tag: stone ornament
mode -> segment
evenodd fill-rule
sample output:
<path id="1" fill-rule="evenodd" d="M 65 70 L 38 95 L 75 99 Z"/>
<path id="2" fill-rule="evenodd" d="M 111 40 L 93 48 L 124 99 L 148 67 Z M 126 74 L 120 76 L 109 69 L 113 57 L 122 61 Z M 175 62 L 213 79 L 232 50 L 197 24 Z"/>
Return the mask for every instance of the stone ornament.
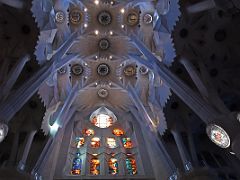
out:
<path id="1" fill-rule="evenodd" d="M 151 24 L 153 20 L 153 16 L 150 14 L 148 13 L 144 15 L 143 18 L 143 22 L 146 24 Z"/>
<path id="2" fill-rule="evenodd" d="M 105 50 L 109 49 L 110 45 L 109 41 L 106 39 L 101 39 L 99 42 L 99 47 L 101 50 Z"/>
<path id="3" fill-rule="evenodd" d="M 139 15 L 135 12 L 131 11 L 133 12 L 130 12 L 127 16 L 127 24 L 131 26 L 134 26 L 138 24 L 139 19 Z"/>
<path id="4" fill-rule="evenodd" d="M 139 69 L 140 74 L 145 75 L 148 73 L 148 69 L 144 66 L 141 66 Z"/>
<path id="5" fill-rule="evenodd" d="M 65 74 L 67 71 L 66 67 L 63 67 L 59 69 L 58 72 L 60 74 Z"/>
<path id="6" fill-rule="evenodd" d="M 106 98 L 108 95 L 108 91 L 107 90 L 102 88 L 103 89 L 99 89 L 98 92 L 98 96 L 102 98 Z"/>
<path id="7" fill-rule="evenodd" d="M 98 75 L 102 76 L 106 76 L 110 73 L 110 69 L 108 65 L 104 63 L 100 64 L 99 64 L 97 68 L 97 71 Z"/>
<path id="8" fill-rule="evenodd" d="M 125 75 L 130 77 L 131 76 L 137 75 L 136 74 L 136 67 L 132 65 L 129 65 L 124 68 L 124 73 Z"/>
<path id="9" fill-rule="evenodd" d="M 110 12 L 106 11 L 103 11 L 99 13 L 97 19 L 98 17 L 98 21 L 101 25 L 106 26 L 110 24 L 111 24 L 112 20 L 112 14 L 111 16 Z"/>
<path id="10" fill-rule="evenodd" d="M 57 11 L 55 15 L 55 19 L 57 23 L 63 23 L 65 19 L 65 15 L 63 11 Z"/>
<path id="11" fill-rule="evenodd" d="M 76 9 L 75 9 L 71 11 L 69 17 L 71 23 L 73 24 L 77 24 L 81 23 L 82 19 L 82 14 L 80 10 Z"/>
<path id="12" fill-rule="evenodd" d="M 71 69 L 72 74 L 77 75 L 75 76 L 80 76 L 83 72 L 84 70 L 82 66 L 83 65 L 77 64 L 76 64 L 72 66 Z"/>

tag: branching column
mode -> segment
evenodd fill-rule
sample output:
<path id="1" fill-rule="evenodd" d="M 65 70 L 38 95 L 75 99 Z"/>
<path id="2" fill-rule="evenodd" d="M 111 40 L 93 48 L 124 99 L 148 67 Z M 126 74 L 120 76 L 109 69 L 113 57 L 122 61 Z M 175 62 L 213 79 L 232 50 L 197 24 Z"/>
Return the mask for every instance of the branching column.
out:
<path id="1" fill-rule="evenodd" d="M 187 10 L 189 13 L 196 13 L 211 9 L 216 7 L 216 5 L 214 1 L 215 0 L 203 0 L 205 1 L 201 1 L 195 4 L 188 7 Z"/>
<path id="2" fill-rule="evenodd" d="M 37 131 L 35 130 L 30 132 L 29 132 L 28 136 L 26 140 L 27 140 L 24 150 L 22 157 L 22 158 L 19 163 L 18 165 L 18 169 L 22 171 L 24 171 L 25 170 L 27 158 L 29 154 L 33 140 L 35 135 Z"/>
<path id="3" fill-rule="evenodd" d="M 143 53 L 147 60 L 144 59 L 138 56 L 130 56 L 136 59 L 139 63 L 143 64 L 154 71 L 157 72 L 164 82 L 173 90 L 175 94 L 193 110 L 206 124 L 217 118 L 219 114 L 212 106 L 205 101 L 195 92 L 190 88 L 181 80 L 175 75 L 148 50 L 143 44 L 136 36 L 132 35 L 130 37 L 136 45 L 141 52 Z"/>
<path id="4" fill-rule="evenodd" d="M 185 146 L 181 135 L 179 131 L 175 128 L 176 129 L 172 129 L 171 132 L 174 137 L 179 153 L 183 164 L 183 166 L 186 172 L 187 171 L 191 171 L 192 169 L 192 165 L 187 151 Z"/>
<path id="5" fill-rule="evenodd" d="M 58 115 L 54 117 L 57 117 L 54 123 L 60 124 L 58 129 L 57 132 L 50 137 L 41 154 L 33 170 L 32 169 L 32 173 L 35 177 L 35 179 L 37 179 L 42 176 L 47 179 L 53 179 L 54 173 L 55 173 L 55 169 L 58 158 L 57 158 L 59 153 L 61 144 L 65 129 L 66 126 L 73 116 L 76 110 L 72 105 L 78 93 L 79 89 L 79 88 L 78 84 L 75 84 L 67 98 L 63 106 L 60 111 Z M 46 170 L 46 166 L 47 166 L 52 169 L 50 170 Z"/>
<path id="6" fill-rule="evenodd" d="M 13 7 L 13 8 L 22 9 L 24 6 L 25 5 L 24 0 L 0 0 L 0 3 Z"/>
<path id="7" fill-rule="evenodd" d="M 16 162 L 17 152 L 18 154 L 19 142 L 19 132 L 15 132 L 14 135 L 13 143 L 11 148 L 10 157 L 8 161 L 7 166 L 14 166 Z"/>
<path id="8" fill-rule="evenodd" d="M 7 97 L 10 92 L 10 91 L 18 78 L 23 69 L 25 65 L 30 59 L 29 55 L 24 56 L 21 60 L 20 58 L 20 62 L 15 66 L 11 72 L 10 73 L 8 78 L 7 76 L 7 79 L 5 83 L 0 86 L 1 91 L 0 92 L 0 100 L 3 101 Z"/>
<path id="9" fill-rule="evenodd" d="M 196 69 L 191 63 L 190 61 L 189 63 L 189 60 L 185 58 L 181 58 L 180 61 L 180 63 L 184 66 L 191 78 L 201 94 L 206 100 L 208 96 L 208 92 L 205 86 L 200 78 L 199 74 L 197 73 Z"/>
<path id="10" fill-rule="evenodd" d="M 57 51 L 54 55 L 52 59 L 49 61 L 43 66 L 41 68 L 35 75 L 20 87 L 17 91 L 10 95 L 8 99 L 0 104 L 0 115 L 1 121 L 5 122 L 7 124 L 15 114 L 15 113 L 19 111 L 22 107 L 37 91 L 43 82 L 45 82 L 49 76 L 57 70 L 66 64 L 77 56 L 78 55 L 68 55 L 64 57 L 63 57 L 69 48 L 70 48 L 76 37 L 77 33 L 73 33 L 69 38 Z"/>
<path id="11" fill-rule="evenodd" d="M 164 161 L 167 165 L 166 167 L 168 171 L 169 175 L 177 173 L 176 172 L 176 167 L 174 163 L 166 150 L 163 144 L 158 136 L 158 132 L 146 110 L 136 92 L 132 86 L 130 85 L 128 85 L 128 92 L 131 99 L 135 106 L 136 106 L 137 110 L 135 108 L 131 107 L 130 108 L 131 111 L 147 136 L 148 136 L 151 141 L 153 141 L 152 144 L 156 146 L 154 148 L 159 152 L 159 156 L 161 156 L 162 160 L 163 163 Z"/>

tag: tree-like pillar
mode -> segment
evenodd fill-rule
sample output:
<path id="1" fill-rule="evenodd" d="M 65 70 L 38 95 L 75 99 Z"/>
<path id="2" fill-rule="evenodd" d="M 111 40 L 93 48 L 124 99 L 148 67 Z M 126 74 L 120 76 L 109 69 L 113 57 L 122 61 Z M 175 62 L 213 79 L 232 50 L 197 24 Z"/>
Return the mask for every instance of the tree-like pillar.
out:
<path id="1" fill-rule="evenodd" d="M 25 4 L 24 1 L 25 0 L 0 0 L 0 3 L 7 5 L 14 8 L 21 9 L 23 8 Z"/>
<path id="2" fill-rule="evenodd" d="M 24 56 L 21 60 L 20 58 L 20 61 L 13 69 L 10 73 L 8 79 L 7 77 L 7 81 L 4 84 L 0 86 L 0 89 L 2 89 L 0 92 L 0 100 L 5 100 L 13 86 L 18 78 L 23 69 L 25 65 L 30 59 L 29 55 Z"/>
<path id="3" fill-rule="evenodd" d="M 10 157 L 8 161 L 7 166 L 14 166 L 16 162 L 16 159 L 19 146 L 19 132 L 15 132 L 14 135 L 14 137 L 13 142 L 10 154 Z"/>
<path id="4" fill-rule="evenodd" d="M 174 137 L 174 139 L 176 143 L 181 159 L 183 164 L 183 166 L 186 172 L 192 170 L 192 165 L 188 154 L 185 146 L 181 135 L 179 131 L 175 128 L 176 129 L 171 129 L 171 132 Z"/>
<path id="5" fill-rule="evenodd" d="M 68 50 L 74 42 L 78 32 L 74 32 L 69 38 L 56 52 L 50 61 L 49 61 L 43 66 L 41 68 L 36 74 L 25 83 L 16 91 L 12 94 L 10 95 L 8 99 L 0 104 L 0 113 L 1 121 L 3 121 L 7 124 L 15 114 L 15 113 L 19 111 L 22 107 L 37 91 L 43 82 L 45 82 L 49 76 L 57 70 L 66 64 L 70 61 L 78 56 L 74 54 L 63 57 Z"/>
<path id="6" fill-rule="evenodd" d="M 187 11 L 190 13 L 196 13 L 204 11 L 209 10 L 216 7 L 216 5 L 214 1 L 215 0 L 203 0 L 205 1 L 201 1 L 193 5 L 187 7 Z"/>
<path id="7" fill-rule="evenodd" d="M 175 75 L 161 62 L 153 55 L 151 51 L 147 49 L 141 41 L 135 36 L 131 35 L 130 37 L 131 39 L 146 58 L 145 60 L 139 56 L 135 55 L 128 55 L 135 59 L 140 63 L 145 65 L 147 68 L 151 69 L 155 72 L 157 72 L 162 79 L 172 90 L 182 101 L 198 115 L 203 122 L 205 122 L 208 126 L 214 124 L 223 128 L 227 133 L 232 141 L 232 148 L 240 159 L 240 150 L 237 145 L 239 141 L 238 134 L 239 136 L 238 128 L 240 125 L 236 117 L 235 117 L 229 113 L 224 113 L 217 108 L 214 105 L 207 102 L 202 98 L 180 79 Z"/>
<path id="8" fill-rule="evenodd" d="M 33 140 L 35 135 L 37 131 L 35 130 L 30 132 L 29 133 L 27 139 L 27 140 L 24 150 L 22 157 L 22 158 L 19 163 L 18 165 L 18 169 L 21 171 L 24 171 L 26 166 L 26 162 L 30 151 Z"/>
<path id="9" fill-rule="evenodd" d="M 147 59 L 144 59 L 138 56 L 133 55 L 129 55 L 133 58 L 140 62 L 139 63 L 143 64 L 148 68 L 153 70 L 153 71 L 158 73 L 161 78 L 173 91 L 176 95 L 194 111 L 206 124 L 217 118 L 219 116 L 219 112 L 208 103 L 204 100 L 195 92 L 190 88 L 180 79 L 174 74 L 161 62 L 152 54 L 136 36 L 132 35 L 130 37 L 137 47 L 142 53 L 146 58 Z"/>
<path id="10" fill-rule="evenodd" d="M 129 84 L 127 89 L 130 97 L 132 101 L 137 109 L 137 111 L 134 107 L 130 107 L 130 109 L 133 114 L 144 132 L 145 136 L 146 135 L 153 145 L 153 149 L 158 152 L 159 156 L 161 156 L 161 161 L 166 164 L 165 168 L 169 176 L 175 173 L 176 171 L 176 167 L 174 163 L 168 153 L 160 139 L 158 135 L 157 128 L 158 127 L 154 124 L 142 103 L 139 97 L 133 87 Z"/>
<path id="11" fill-rule="evenodd" d="M 79 88 L 78 84 L 75 84 L 67 98 L 64 103 L 60 111 L 55 112 L 58 113 L 57 116 L 53 116 L 53 117 L 57 117 L 53 124 L 57 124 L 58 128 L 54 134 L 50 137 L 34 168 L 31 173 L 35 176 L 35 180 L 41 176 L 47 179 L 53 179 L 54 174 L 55 172 L 56 164 L 58 160 L 58 156 L 65 129 L 66 126 L 73 116 L 76 110 L 72 105 L 78 93 Z M 50 166 L 47 168 L 51 168 L 51 171 L 49 170 L 46 171 L 46 166 Z"/>
<path id="12" fill-rule="evenodd" d="M 188 139 L 189 147 L 193 163 L 193 165 L 197 167 L 199 164 L 199 163 L 196 150 L 194 142 L 194 138 L 192 133 L 189 129 L 187 133 Z"/>
<path id="13" fill-rule="evenodd" d="M 185 58 L 181 58 L 180 61 L 180 62 L 185 68 L 192 79 L 194 83 L 203 97 L 204 97 L 206 100 L 208 96 L 208 92 L 207 89 L 204 84 L 200 78 L 200 77 L 197 71 L 196 70 L 196 69 L 189 60 Z"/>

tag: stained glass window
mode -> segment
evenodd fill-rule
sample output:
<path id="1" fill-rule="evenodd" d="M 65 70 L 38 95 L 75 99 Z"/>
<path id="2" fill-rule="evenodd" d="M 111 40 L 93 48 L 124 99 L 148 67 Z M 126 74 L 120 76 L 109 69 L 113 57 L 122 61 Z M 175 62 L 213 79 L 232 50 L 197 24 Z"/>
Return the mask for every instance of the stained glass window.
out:
<path id="1" fill-rule="evenodd" d="M 89 136 L 94 135 L 94 130 L 92 129 L 83 129 L 83 133 L 85 136 Z"/>
<path id="2" fill-rule="evenodd" d="M 137 170 L 136 161 L 134 157 L 130 155 L 128 155 L 126 159 L 126 165 L 127 171 L 129 175 L 133 175 L 137 174 Z"/>
<path id="3" fill-rule="evenodd" d="M 93 175 L 99 175 L 100 173 L 100 162 L 98 158 L 92 158 L 90 162 L 90 173 Z"/>
<path id="4" fill-rule="evenodd" d="M 119 137 L 120 136 L 124 135 L 125 134 L 124 130 L 118 128 L 114 128 L 116 129 L 113 129 L 112 133 L 115 135 Z"/>
<path id="5" fill-rule="evenodd" d="M 116 148 L 117 145 L 116 142 L 115 138 L 107 138 L 107 144 L 109 148 Z"/>
<path id="6" fill-rule="evenodd" d="M 118 174 L 118 163 L 116 158 L 110 158 L 108 162 L 109 170 L 109 174 L 115 175 Z"/>
<path id="7" fill-rule="evenodd" d="M 114 124 L 113 123 L 117 121 L 117 119 L 113 112 L 108 109 L 105 107 L 100 107 L 100 108 L 93 112 L 90 117 L 90 120 L 92 124 L 100 128 L 107 128 Z"/>
<path id="8" fill-rule="evenodd" d="M 95 137 L 91 139 L 91 146 L 92 148 L 96 148 L 100 147 L 100 138 L 99 137 Z"/>
<path id="9" fill-rule="evenodd" d="M 85 141 L 83 137 L 76 137 L 76 147 L 79 148 L 84 145 Z"/>
<path id="10" fill-rule="evenodd" d="M 92 120 L 91 122 L 96 126 L 100 128 L 105 128 L 109 127 L 113 124 L 113 120 L 112 117 L 108 116 L 110 115 L 102 114 L 98 114 L 100 115 L 95 116 Z"/>
<path id="11" fill-rule="evenodd" d="M 122 138 L 123 146 L 126 148 L 132 148 L 133 145 L 132 144 L 131 138 L 127 137 L 129 138 Z"/>
<path id="12" fill-rule="evenodd" d="M 74 175 L 80 175 L 81 173 L 81 169 L 82 161 L 78 155 L 77 154 L 77 158 L 76 156 L 73 160 L 71 174 Z"/>
<path id="13" fill-rule="evenodd" d="M 214 124 L 209 124 L 207 127 L 207 133 L 209 137 L 214 143 L 222 148 L 228 148 L 230 145 L 230 138 L 226 131 L 221 127 Z"/>

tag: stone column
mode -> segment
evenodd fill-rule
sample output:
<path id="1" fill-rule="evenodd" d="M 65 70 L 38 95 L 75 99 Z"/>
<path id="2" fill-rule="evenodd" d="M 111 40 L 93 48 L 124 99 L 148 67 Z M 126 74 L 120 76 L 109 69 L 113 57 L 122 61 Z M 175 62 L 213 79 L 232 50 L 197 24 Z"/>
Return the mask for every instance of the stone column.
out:
<path id="1" fill-rule="evenodd" d="M 128 55 L 135 59 L 140 63 L 145 65 L 148 68 L 159 74 L 162 79 L 173 91 L 180 99 L 200 117 L 200 119 L 208 125 L 211 124 L 215 124 L 222 127 L 227 132 L 230 137 L 232 141 L 232 148 L 240 159 L 240 149 L 237 144 L 239 140 L 238 136 L 239 132 L 238 127 L 239 129 L 240 125 L 236 117 L 234 117 L 228 112 L 223 113 L 221 110 L 216 108 L 217 105 L 210 104 L 203 99 L 187 85 L 180 79 L 175 75 L 161 62 L 153 55 L 151 51 L 147 49 L 141 41 L 135 36 L 131 35 L 130 37 L 131 39 L 146 58 L 145 60 L 139 56 L 135 55 Z"/>
<path id="2" fill-rule="evenodd" d="M 187 11 L 190 13 L 196 13 L 212 9 L 216 7 L 216 5 L 214 1 L 215 0 L 203 0 L 205 1 L 201 1 L 193 5 L 187 7 Z"/>
<path id="3" fill-rule="evenodd" d="M 172 160 L 165 147 L 158 135 L 157 128 L 152 121 L 146 110 L 133 87 L 130 85 L 128 85 L 128 92 L 131 99 L 134 104 L 135 107 L 129 107 L 129 108 L 141 127 L 143 132 L 147 138 L 151 141 L 153 151 L 158 152 L 159 156 L 160 159 L 161 157 L 161 162 L 165 165 L 163 169 L 167 172 L 164 172 L 170 176 L 175 173 L 177 168 Z M 157 173 L 156 170 L 155 173 Z"/>
<path id="4" fill-rule="evenodd" d="M 25 170 L 27 158 L 28 158 L 29 152 L 31 148 L 32 143 L 35 135 L 37 131 L 35 130 L 30 132 L 29 133 L 27 137 L 27 140 L 24 150 L 22 157 L 22 158 L 19 163 L 18 166 L 18 170 L 23 171 Z"/>
<path id="5" fill-rule="evenodd" d="M 193 135 L 191 131 L 189 130 L 188 129 L 188 133 L 187 136 L 188 134 L 188 139 L 189 147 L 191 155 L 193 161 L 193 165 L 197 167 L 199 164 L 198 160 L 195 146 L 194 141 Z"/>
<path id="6" fill-rule="evenodd" d="M 16 159 L 19 146 L 19 132 L 15 132 L 14 135 L 13 143 L 11 148 L 10 157 L 8 161 L 7 166 L 14 166 L 16 162 Z"/>
<path id="7" fill-rule="evenodd" d="M 59 127 L 49 139 L 42 152 L 32 172 L 36 179 L 42 176 L 43 177 L 47 179 L 53 179 L 53 177 L 55 173 L 56 166 L 61 145 L 65 130 L 66 126 L 73 116 L 76 110 L 74 106 L 72 106 L 79 89 L 78 84 L 75 84 L 64 103 L 63 107 L 58 111 L 57 112 L 56 119 L 53 123 L 57 123 Z M 46 166 L 51 169 L 46 170 Z"/>
<path id="8" fill-rule="evenodd" d="M 24 6 L 25 5 L 24 0 L 0 0 L 0 3 L 13 7 L 13 8 L 22 9 Z"/>
<path id="9" fill-rule="evenodd" d="M 0 85 L 0 89 L 2 89 L 2 91 L 0 93 L 0 99 L 5 100 L 9 93 L 19 76 L 25 65 L 30 59 L 29 55 L 24 56 L 22 59 L 19 60 L 18 64 L 14 67 L 13 68 L 9 74 L 9 77 L 8 77 L 6 82 L 1 86 Z"/>
<path id="10" fill-rule="evenodd" d="M 142 59 L 141 57 L 133 55 L 128 55 L 131 57 L 135 59 L 148 68 L 151 69 L 158 74 L 161 78 L 171 89 L 175 94 L 193 110 L 206 124 L 212 121 L 218 117 L 219 116 L 219 112 L 213 107 L 203 99 L 187 85 L 180 79 L 174 74 L 161 62 L 153 55 L 151 51 L 147 49 L 144 45 L 136 36 L 132 35 L 130 37 L 135 44 L 136 46 L 142 53 L 146 58 L 147 59 Z"/>
<path id="11" fill-rule="evenodd" d="M 76 57 L 77 55 L 74 54 L 63 57 L 69 48 L 70 48 L 74 41 L 77 35 L 76 31 L 69 38 L 56 52 L 50 61 L 49 61 L 44 65 L 41 68 L 36 74 L 25 83 L 16 91 L 12 94 L 9 97 L 6 101 L 0 104 L 0 114 L 1 120 L 2 120 L 7 124 L 15 114 L 15 113 L 19 111 L 23 106 L 37 91 L 43 82 L 53 73 L 60 68 Z"/>
<path id="12" fill-rule="evenodd" d="M 186 172 L 192 170 L 192 165 L 188 154 L 185 146 L 181 135 L 179 131 L 176 129 L 172 129 L 171 132 L 174 137 L 179 153 L 183 164 L 183 166 Z"/>
<path id="13" fill-rule="evenodd" d="M 194 83 L 203 97 L 204 97 L 206 100 L 208 96 L 208 92 L 207 89 L 201 79 L 197 71 L 196 70 L 196 69 L 189 60 L 185 58 L 181 58 L 180 61 L 180 62 L 185 68 L 192 79 Z"/>

